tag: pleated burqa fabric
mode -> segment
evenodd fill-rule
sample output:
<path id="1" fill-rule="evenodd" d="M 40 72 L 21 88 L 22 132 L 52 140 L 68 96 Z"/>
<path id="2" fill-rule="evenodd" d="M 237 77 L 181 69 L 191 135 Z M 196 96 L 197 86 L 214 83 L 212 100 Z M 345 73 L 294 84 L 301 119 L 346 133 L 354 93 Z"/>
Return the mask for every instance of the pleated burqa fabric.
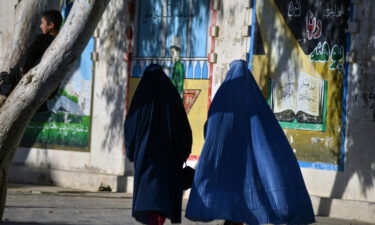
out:
<path id="1" fill-rule="evenodd" d="M 183 187 L 182 180 L 182 172 L 183 164 L 187 159 L 191 151 L 192 139 L 192 133 L 182 101 L 178 92 L 170 80 L 165 74 L 160 66 L 155 64 L 147 67 L 133 97 L 125 123 L 125 136 L 126 154 L 130 161 L 134 163 L 134 178 L 132 215 L 138 221 L 145 224 L 149 224 L 151 214 L 157 214 L 171 219 L 172 223 L 179 223 L 181 220 L 181 211 Z"/>
<path id="2" fill-rule="evenodd" d="M 306 189 L 298 163 L 290 145 L 283 131 L 266 101 L 248 68 L 245 61 L 239 60 L 231 63 L 227 77 L 218 90 L 212 102 L 205 127 L 205 143 L 197 167 L 195 177 L 187 207 L 186 218 L 195 221 L 211 221 L 217 219 L 222 219 L 250 224 L 307 224 L 315 221 L 310 198 Z"/>

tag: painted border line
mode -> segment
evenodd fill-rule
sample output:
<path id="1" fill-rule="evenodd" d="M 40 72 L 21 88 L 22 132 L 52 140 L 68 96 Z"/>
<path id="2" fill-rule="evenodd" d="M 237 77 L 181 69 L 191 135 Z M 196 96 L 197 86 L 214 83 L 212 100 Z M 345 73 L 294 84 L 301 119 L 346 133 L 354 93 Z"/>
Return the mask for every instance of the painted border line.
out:
<path id="1" fill-rule="evenodd" d="M 338 171 L 344 171 L 345 163 L 345 159 L 346 155 L 345 151 L 346 145 L 346 137 L 347 129 L 346 131 L 347 119 L 347 110 L 348 88 L 348 81 L 350 64 L 345 60 L 344 67 L 344 76 L 343 85 L 342 106 L 342 123 L 341 138 L 341 142 L 340 159 Z M 350 52 L 351 42 L 351 34 L 352 33 L 348 32 L 346 40 L 346 47 L 345 52 L 346 54 Z M 354 5 L 352 0 L 349 0 L 350 8 L 349 19 L 347 20 L 352 21 L 353 21 L 353 17 Z"/>
<path id="2" fill-rule="evenodd" d="M 252 60 L 254 49 L 254 44 L 255 40 L 254 33 L 255 35 L 256 17 L 256 0 L 252 0 L 252 8 L 251 25 L 251 30 L 250 43 L 249 50 L 248 63 L 248 67 L 251 72 L 252 69 Z"/>

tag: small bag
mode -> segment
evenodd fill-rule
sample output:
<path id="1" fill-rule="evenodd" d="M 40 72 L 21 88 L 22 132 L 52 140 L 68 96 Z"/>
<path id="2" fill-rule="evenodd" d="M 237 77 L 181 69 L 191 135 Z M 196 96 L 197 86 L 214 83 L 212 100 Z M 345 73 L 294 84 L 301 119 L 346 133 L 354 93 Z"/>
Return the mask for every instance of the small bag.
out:
<path id="1" fill-rule="evenodd" d="M 186 190 L 191 188 L 192 184 L 194 179 L 195 171 L 192 167 L 185 165 L 185 167 L 183 169 L 183 190 Z"/>

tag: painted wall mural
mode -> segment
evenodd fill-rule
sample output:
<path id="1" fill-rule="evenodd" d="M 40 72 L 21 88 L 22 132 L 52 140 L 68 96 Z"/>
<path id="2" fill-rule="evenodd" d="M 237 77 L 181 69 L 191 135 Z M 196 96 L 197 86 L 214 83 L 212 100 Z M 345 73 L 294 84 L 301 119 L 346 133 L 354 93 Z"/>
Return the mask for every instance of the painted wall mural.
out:
<path id="1" fill-rule="evenodd" d="M 92 37 L 80 58 L 71 69 L 66 79 L 61 84 L 45 105 L 40 108 L 27 126 L 25 134 L 21 143 L 21 147 L 30 147 L 52 149 L 82 151 L 89 151 L 89 147 L 91 119 L 92 85 L 93 85 L 93 63 L 91 59 L 91 54 L 94 50 L 94 41 Z M 68 3 L 62 11 L 65 18 L 66 18 L 73 3 Z"/>
<path id="2" fill-rule="evenodd" d="M 193 133 L 193 146 L 191 159 L 196 159 L 199 155 L 204 142 L 203 129 L 207 114 L 208 108 L 208 92 L 210 84 L 209 77 L 209 64 L 207 60 L 209 15 L 210 13 L 210 0 L 146 0 L 144 1 L 138 1 L 138 20 L 135 28 L 136 34 L 134 55 L 129 62 L 131 66 L 129 72 L 131 75 L 128 86 L 128 105 L 130 103 L 145 68 L 152 63 L 156 63 L 161 65 L 166 73 L 171 79 L 179 91 L 184 102 L 185 109 L 187 113 Z"/>
<path id="3" fill-rule="evenodd" d="M 346 45 L 348 36 L 345 31 L 349 13 L 350 0 L 322 0 L 318 1 L 300 0 L 256 0 L 256 21 L 251 63 L 252 71 L 278 120 L 283 128 L 302 166 L 326 169 L 339 169 L 343 158 L 343 146 L 344 136 L 343 128 L 345 124 L 346 65 L 344 61 Z"/>

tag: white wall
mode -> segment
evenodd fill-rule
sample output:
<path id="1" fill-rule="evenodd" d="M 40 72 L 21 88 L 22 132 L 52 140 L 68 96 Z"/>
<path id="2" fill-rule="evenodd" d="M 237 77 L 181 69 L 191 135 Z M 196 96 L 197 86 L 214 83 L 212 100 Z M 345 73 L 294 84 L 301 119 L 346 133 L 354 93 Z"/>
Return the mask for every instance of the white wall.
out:
<path id="1" fill-rule="evenodd" d="M 251 24 L 251 9 L 247 7 L 250 1 L 245 1 L 238 0 L 234 1 L 221 1 L 220 8 L 217 13 L 217 24 L 219 27 L 219 35 L 215 41 L 215 51 L 217 54 L 217 62 L 214 66 L 212 88 L 212 98 L 225 77 L 226 73 L 229 68 L 229 63 L 233 61 L 233 60 L 242 59 L 246 60 L 246 53 L 249 53 L 250 38 L 242 35 L 244 27 Z"/>

